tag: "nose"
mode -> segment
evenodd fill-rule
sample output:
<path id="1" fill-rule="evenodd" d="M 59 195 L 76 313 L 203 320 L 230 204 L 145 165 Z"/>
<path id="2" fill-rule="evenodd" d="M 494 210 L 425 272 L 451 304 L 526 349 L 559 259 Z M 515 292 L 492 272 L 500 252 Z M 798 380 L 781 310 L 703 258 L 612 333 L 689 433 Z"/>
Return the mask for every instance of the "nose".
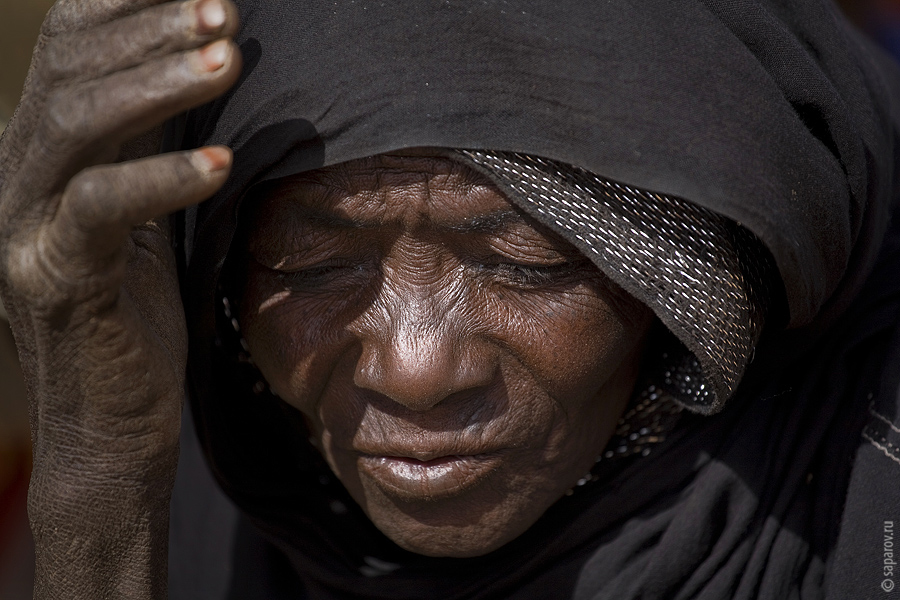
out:
<path id="1" fill-rule="evenodd" d="M 414 411 L 425 412 L 454 394 L 484 387 L 490 384 L 497 368 L 490 343 L 474 335 L 470 324 L 462 323 L 459 315 L 441 309 L 439 304 L 427 299 L 394 305 L 389 314 L 385 314 L 362 335 L 362 352 L 358 360 L 354 380 L 357 386 L 377 392 Z"/>

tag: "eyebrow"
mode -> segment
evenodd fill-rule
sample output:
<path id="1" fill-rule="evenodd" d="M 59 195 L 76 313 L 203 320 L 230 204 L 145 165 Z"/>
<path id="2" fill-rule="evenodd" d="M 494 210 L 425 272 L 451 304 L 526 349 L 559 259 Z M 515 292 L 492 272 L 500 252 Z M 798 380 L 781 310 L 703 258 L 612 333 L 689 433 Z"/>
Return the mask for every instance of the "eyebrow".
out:
<path id="1" fill-rule="evenodd" d="M 471 217 L 455 223 L 432 223 L 431 226 L 438 231 L 452 233 L 495 233 L 502 230 L 508 225 L 525 223 L 524 217 L 516 211 L 509 208 L 491 213 Z M 376 229 L 382 227 L 384 223 L 379 221 L 349 218 L 311 207 L 298 207 L 296 211 L 299 218 L 310 222 L 317 227 L 332 229 Z"/>
<path id="2" fill-rule="evenodd" d="M 435 227 L 439 230 L 454 233 L 494 233 L 501 230 L 510 224 L 526 222 L 517 211 L 506 209 L 497 212 L 475 216 L 458 223 L 448 224 L 439 224 Z"/>

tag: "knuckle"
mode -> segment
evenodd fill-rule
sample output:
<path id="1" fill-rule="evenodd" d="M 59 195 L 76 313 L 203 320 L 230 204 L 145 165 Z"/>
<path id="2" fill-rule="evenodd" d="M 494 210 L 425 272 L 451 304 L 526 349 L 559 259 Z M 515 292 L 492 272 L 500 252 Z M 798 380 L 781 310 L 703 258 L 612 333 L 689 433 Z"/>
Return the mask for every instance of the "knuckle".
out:
<path id="1" fill-rule="evenodd" d="M 119 196 L 107 189 L 103 182 L 87 176 L 82 183 L 76 184 L 79 189 L 70 194 L 68 190 L 64 200 L 64 208 L 58 216 L 59 222 L 66 230 L 71 232 L 78 240 L 77 244 L 85 247 L 78 249 L 99 256 L 100 252 L 114 253 L 118 252 L 118 244 L 108 247 L 112 238 L 116 239 L 130 227 L 128 211 L 124 202 L 111 201 Z"/>
<path id="2" fill-rule="evenodd" d="M 96 172 L 91 169 L 87 169 L 75 175 L 70 181 L 66 190 L 66 196 L 77 203 L 81 203 L 98 195 L 99 189 Z"/>
<path id="3" fill-rule="evenodd" d="M 18 241 L 9 245 L 6 249 L 5 263 L 4 268 L 6 283 L 12 295 L 29 299 L 44 297 L 46 278 L 40 265 L 39 251 L 36 244 Z"/>
<path id="4" fill-rule="evenodd" d="M 65 192 L 64 201 L 71 220 L 71 225 L 82 231 L 90 231 L 106 221 L 115 220 L 117 216 L 118 204 L 105 202 L 106 198 L 109 194 L 108 185 L 104 178 L 105 171 L 98 169 L 88 169 L 77 174 L 69 183 Z"/>
<path id="5" fill-rule="evenodd" d="M 98 314 L 117 301 L 120 283 L 124 276 L 125 267 L 124 260 L 115 260 L 100 271 L 90 262 L 75 258 L 60 258 L 60 252 L 52 242 L 39 240 L 36 244 L 29 246 L 20 246 L 9 252 L 6 263 L 7 275 L 6 285 L 16 305 L 40 321 L 48 323 L 55 328 L 65 328 L 70 326 L 70 320 L 73 315 Z"/>
<path id="6" fill-rule="evenodd" d="M 53 84 L 67 79 L 72 71 L 72 59 L 77 54 L 71 51 L 70 35 L 65 34 L 49 39 L 41 54 L 41 60 L 39 68 L 40 77 L 47 84 Z"/>
<path id="7" fill-rule="evenodd" d="M 90 129 L 87 125 L 87 116 L 85 108 L 84 94 L 70 90 L 58 90 L 49 97 L 42 122 L 41 137 L 45 146 L 52 150 L 64 150 L 82 146 L 87 140 L 87 133 Z"/>

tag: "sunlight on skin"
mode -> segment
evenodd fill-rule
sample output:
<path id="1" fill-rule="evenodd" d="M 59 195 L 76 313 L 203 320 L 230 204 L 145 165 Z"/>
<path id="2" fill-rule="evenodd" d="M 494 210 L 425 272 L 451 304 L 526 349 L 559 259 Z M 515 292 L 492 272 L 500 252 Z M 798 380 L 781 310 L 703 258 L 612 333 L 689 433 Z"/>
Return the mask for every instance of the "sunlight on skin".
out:
<path id="1" fill-rule="evenodd" d="M 241 325 L 255 361 L 275 393 L 302 413 L 325 460 L 377 527 L 401 547 L 430 556 L 477 556 L 492 551 L 523 533 L 593 465 L 630 398 L 652 314 L 601 275 L 576 249 L 518 211 L 485 179 L 459 164 L 440 157 L 389 155 L 347 163 L 285 180 L 250 199 L 246 222 L 248 258 L 239 308 Z"/>

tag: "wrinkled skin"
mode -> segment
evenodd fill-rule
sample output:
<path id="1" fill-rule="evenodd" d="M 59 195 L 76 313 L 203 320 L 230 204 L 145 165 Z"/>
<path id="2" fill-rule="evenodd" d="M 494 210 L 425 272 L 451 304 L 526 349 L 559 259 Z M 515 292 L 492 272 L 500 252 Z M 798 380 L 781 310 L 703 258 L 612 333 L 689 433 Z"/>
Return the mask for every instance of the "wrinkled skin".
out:
<path id="1" fill-rule="evenodd" d="M 589 470 L 610 437 L 632 391 L 652 313 L 609 281 L 575 248 L 518 211 L 486 179 L 448 159 L 406 152 L 351 162 L 288 179 L 250 199 L 244 291 L 240 304 L 242 329 L 256 363 L 276 394 L 303 413 L 323 456 L 350 493 L 384 534 L 406 549 L 431 556 L 469 557 L 488 553 L 520 535 Z"/>
<path id="2" fill-rule="evenodd" d="M 237 28 L 236 9 L 225 0 L 169 2 L 154 0 L 60 0 L 45 23 L 21 105 L 0 144 L 0 289 L 21 353 L 30 398 L 35 460 L 28 505 L 37 550 L 36 599 L 165 598 L 168 504 L 176 465 L 186 353 L 185 326 L 164 215 L 209 197 L 225 182 L 232 155 L 222 147 L 153 157 L 161 122 L 224 93 L 240 73 L 238 50 L 229 40 Z M 289 337 L 264 335 L 273 326 L 297 335 L 304 311 L 323 311 L 320 301 L 276 297 L 272 276 L 248 287 L 245 316 L 255 355 L 275 388 L 305 413 L 334 469 L 375 522 L 402 545 L 427 554 L 446 554 L 445 544 L 460 543 L 459 556 L 483 553 L 515 537 L 591 465 L 628 397 L 648 319 L 646 311 L 625 309 L 595 271 L 582 271 L 584 280 L 563 277 L 540 291 L 521 285 L 516 269 L 488 257 L 469 285 L 453 258 L 420 222 L 454 216 L 454 197 L 466 197 L 473 182 L 463 178 L 432 189 L 443 201 L 431 206 L 414 196 L 390 193 L 385 197 L 412 202 L 417 210 L 374 215 L 391 224 L 371 243 L 385 253 L 384 283 L 366 288 L 369 300 L 336 311 L 318 324 L 330 329 L 312 355 L 336 366 L 339 379 L 305 371 Z M 502 428 L 501 465 L 463 493 L 397 491 L 358 471 L 357 424 L 394 431 L 402 440 L 444 427 L 450 432 L 489 413 L 474 449 Z M 571 257 L 570 250 L 526 223 L 505 243 L 514 263 Z M 421 347 L 433 363 L 416 363 L 390 344 L 418 328 L 430 344 L 451 334 L 476 344 Z M 475 181 L 475 212 L 509 205 Z M 411 168 L 417 182 L 446 170 L 446 162 L 425 160 Z M 449 289 L 471 307 L 450 310 L 438 288 L 449 277 Z M 334 384 L 354 387 L 350 396 L 332 395 Z M 370 335 L 377 345 L 349 345 Z M 445 350 L 458 355 L 448 363 L 438 356 Z M 377 337 L 395 326 L 400 337 Z M 566 337 L 542 334 L 560 326 Z M 479 410 L 472 401 L 479 393 L 485 401 Z M 528 476 L 511 473 L 524 465 Z M 404 451 L 381 447 L 368 452 Z"/>
<path id="3" fill-rule="evenodd" d="M 0 144 L 0 291 L 19 347 L 30 398 L 34 462 L 28 505 L 37 551 L 35 599 L 165 598 L 168 504 L 176 466 L 186 355 L 185 325 L 179 307 L 178 284 L 162 216 L 208 197 L 224 183 L 230 168 L 230 151 L 220 148 L 149 157 L 159 145 L 158 126 L 168 118 L 220 95 L 232 85 L 240 71 L 240 57 L 230 38 L 237 29 L 236 8 L 225 0 L 205 4 L 151 0 L 60 0 L 45 20 L 22 101 Z"/>

